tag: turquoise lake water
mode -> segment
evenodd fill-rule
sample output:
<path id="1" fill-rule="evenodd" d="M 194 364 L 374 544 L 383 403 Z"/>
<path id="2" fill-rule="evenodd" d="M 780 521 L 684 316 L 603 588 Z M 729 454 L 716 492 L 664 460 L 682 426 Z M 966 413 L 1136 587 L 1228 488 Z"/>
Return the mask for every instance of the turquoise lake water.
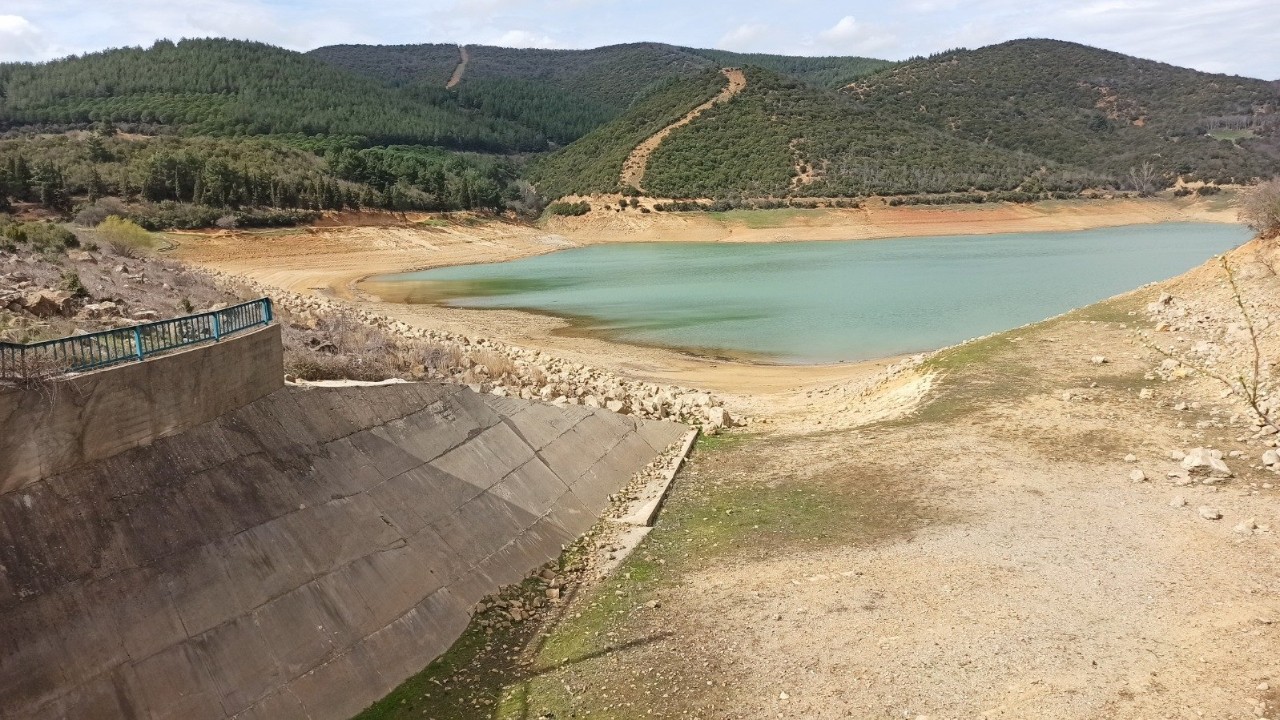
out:
<path id="1" fill-rule="evenodd" d="M 1181 273 L 1250 238 L 1245 227 L 1225 224 L 1172 223 L 1072 232 L 920 237 L 866 241 L 751 244 L 705 243 L 614 244 L 569 250 L 500 264 L 461 266 L 376 278 L 371 289 L 409 302 L 441 301 L 464 307 L 524 309 L 568 316 L 620 340 L 706 352 L 723 351 L 759 354 L 781 362 L 809 363 L 864 360 L 936 348 L 1049 317 Z"/>

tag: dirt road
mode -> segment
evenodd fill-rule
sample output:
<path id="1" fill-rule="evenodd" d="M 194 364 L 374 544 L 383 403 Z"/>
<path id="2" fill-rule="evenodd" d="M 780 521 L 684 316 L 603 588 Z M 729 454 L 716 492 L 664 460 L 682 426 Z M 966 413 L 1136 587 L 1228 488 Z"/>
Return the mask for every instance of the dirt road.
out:
<path id="1" fill-rule="evenodd" d="M 711 99 L 694 108 L 681 118 L 648 138 L 635 148 L 625 161 L 620 180 L 621 185 L 642 189 L 642 183 L 650 156 L 667 137 L 677 129 L 690 123 L 703 113 L 717 104 L 725 102 L 746 88 L 746 78 L 742 71 L 735 68 L 726 68 L 721 71 L 728 80 L 728 85 Z"/>
<path id="2" fill-rule="evenodd" d="M 455 87 L 460 83 L 464 76 L 469 59 L 469 53 L 465 45 L 458 46 L 460 56 L 459 61 L 445 87 L 447 89 L 451 89 Z"/>

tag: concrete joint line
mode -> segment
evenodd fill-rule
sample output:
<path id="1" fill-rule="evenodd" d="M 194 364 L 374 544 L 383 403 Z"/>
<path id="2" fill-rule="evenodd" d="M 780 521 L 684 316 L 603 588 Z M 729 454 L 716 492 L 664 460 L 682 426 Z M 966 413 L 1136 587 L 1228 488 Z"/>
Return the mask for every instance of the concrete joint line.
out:
<path id="1" fill-rule="evenodd" d="M 616 523 L 627 525 L 648 527 L 653 525 L 664 500 L 676 475 L 686 459 L 699 432 L 697 428 L 692 428 L 686 434 L 680 451 L 670 462 L 665 472 L 656 480 L 646 485 L 639 491 L 637 500 L 633 502 L 627 514 L 615 519 Z"/>

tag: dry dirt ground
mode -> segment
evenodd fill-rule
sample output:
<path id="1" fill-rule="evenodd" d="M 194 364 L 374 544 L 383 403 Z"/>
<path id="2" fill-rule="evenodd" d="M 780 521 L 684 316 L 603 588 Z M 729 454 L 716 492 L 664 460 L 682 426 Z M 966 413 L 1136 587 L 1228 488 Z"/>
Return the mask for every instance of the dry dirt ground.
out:
<path id="1" fill-rule="evenodd" d="M 1280 496 L 1278 475 L 1256 467 L 1263 448 L 1245 412 L 1216 382 L 1195 376 L 1165 382 L 1150 373 L 1163 359 L 1135 334 L 1152 325 L 1141 309 L 1159 293 L 1149 289 L 1058 319 L 943 352 L 922 368 L 941 377 L 915 414 L 853 430 L 732 436 L 702 443 L 678 481 L 655 530 L 608 581 L 580 589 L 550 622 L 517 638 L 498 636 L 489 652 L 451 658 L 443 694 L 410 712 L 379 717 L 834 718 L 1256 718 L 1280 715 Z M 1227 458 L 1237 477 L 1216 485 L 1174 486 L 1165 473 L 1179 466 L 1168 453 L 1198 446 L 1243 451 L 1244 458 Z M 1221 520 L 1201 519 L 1201 506 L 1219 509 Z M 1136 468 L 1151 480 L 1130 480 Z M 1248 519 L 1259 529 L 1238 529 Z"/>
<path id="2" fill-rule="evenodd" d="M 1275 436 L 1259 435 L 1239 397 L 1202 373 L 1155 372 L 1165 358 L 1157 346 L 1189 359 L 1197 342 L 1227 343 L 1238 312 L 1220 267 L 1213 262 L 1187 276 L 1048 321 L 953 348 L 877 384 L 880 368 L 839 369 L 818 380 L 771 367 L 775 385 L 753 394 L 746 371 L 717 375 L 714 361 L 688 361 L 708 382 L 734 383 L 756 414 L 773 420 L 742 434 L 702 441 L 676 483 L 656 528 L 612 577 L 571 590 L 545 623 L 509 634 L 488 626 L 419 677 L 413 691 L 368 717 L 545 718 L 878 718 L 1277 718 L 1280 706 L 1280 477 L 1258 461 Z M 1265 262 L 1250 261 L 1256 243 L 1236 254 L 1248 307 L 1261 314 L 1264 360 L 1280 365 L 1280 287 L 1273 245 Z M 1196 447 L 1219 448 L 1236 476 L 1218 484 L 1174 484 L 1171 453 Z M 665 363 L 663 352 L 578 341 L 578 352 L 609 369 Z M 515 332 L 483 317 L 437 308 L 402 312 L 424 324 L 447 320 L 487 333 Z M 1181 314 L 1164 333 L 1146 309 L 1167 290 Z M 268 252 L 285 269 L 250 272 L 262 277 L 306 278 L 305 263 Z M 1243 356 L 1224 352 L 1217 368 L 1231 376 Z M 525 330 L 529 344 L 554 343 L 543 330 Z M 1218 510 L 1222 519 L 1202 519 L 1201 508 Z M 351 248 L 320 257 L 354 257 Z M 322 238 L 342 249 L 346 238 Z"/>

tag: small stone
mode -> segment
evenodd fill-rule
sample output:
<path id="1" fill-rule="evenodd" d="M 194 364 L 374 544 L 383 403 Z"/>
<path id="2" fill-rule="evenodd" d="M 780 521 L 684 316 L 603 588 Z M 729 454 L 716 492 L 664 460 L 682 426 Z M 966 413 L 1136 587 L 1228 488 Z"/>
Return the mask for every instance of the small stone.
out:
<path id="1" fill-rule="evenodd" d="M 1143 482 L 1147 480 L 1147 476 L 1146 476 L 1144 471 L 1140 469 L 1133 469 L 1129 475 L 1129 479 L 1134 482 Z"/>
<path id="2" fill-rule="evenodd" d="M 1216 450 L 1204 448 L 1195 448 L 1188 453 L 1181 463 L 1181 467 L 1192 475 L 1206 476 L 1217 478 L 1224 478 L 1231 477 L 1233 473 L 1222 460 L 1222 453 Z"/>
<path id="3" fill-rule="evenodd" d="M 1100 355 L 1096 355 L 1090 358 L 1090 362 L 1095 365 L 1100 365 L 1105 364 L 1109 362 L 1105 356 Z"/>
<path id="4" fill-rule="evenodd" d="M 1280 465 L 1280 453 L 1273 449 L 1274 450 L 1269 450 L 1263 453 L 1262 460 L 1263 465 L 1272 466 Z"/>
<path id="5" fill-rule="evenodd" d="M 785 700 L 789 699 L 790 696 L 784 691 L 779 693 L 779 700 Z"/>
<path id="6" fill-rule="evenodd" d="M 1270 689 L 1269 683 L 1265 682 L 1257 684 L 1256 689 L 1260 691 L 1266 691 Z"/>
<path id="7" fill-rule="evenodd" d="M 660 607 L 660 602 L 657 600 L 651 600 L 645 603 L 645 607 L 649 609 L 656 609 Z"/>
<path id="8" fill-rule="evenodd" d="M 1168 504 L 1174 508 L 1181 508 L 1186 506 L 1187 502 L 1185 498 L 1181 495 L 1175 495 Z"/>
<path id="9" fill-rule="evenodd" d="M 1136 455 L 1132 454 L 1127 454 L 1124 458 L 1124 462 L 1132 463 L 1137 461 Z"/>
<path id="10" fill-rule="evenodd" d="M 1198 514 L 1202 519 L 1209 520 L 1216 520 L 1221 519 L 1222 515 L 1221 511 L 1216 508 L 1205 506 L 1201 506 L 1198 510 Z"/>
<path id="11" fill-rule="evenodd" d="M 1154 398 L 1154 391 L 1148 388 L 1144 388 L 1139 391 L 1139 398 L 1144 400 Z"/>
<path id="12" fill-rule="evenodd" d="M 1233 532 L 1244 534 L 1251 534 L 1257 527 L 1256 523 L 1254 518 L 1250 518 L 1236 525 Z"/>

